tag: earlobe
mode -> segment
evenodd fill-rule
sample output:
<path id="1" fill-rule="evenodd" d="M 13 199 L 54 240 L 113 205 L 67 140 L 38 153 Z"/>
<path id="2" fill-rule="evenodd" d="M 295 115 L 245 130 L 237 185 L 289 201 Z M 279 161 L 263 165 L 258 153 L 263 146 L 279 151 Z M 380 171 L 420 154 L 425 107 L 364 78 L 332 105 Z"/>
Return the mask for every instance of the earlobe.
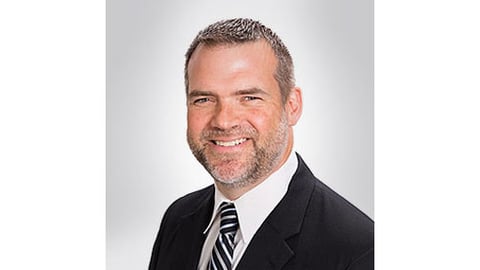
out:
<path id="1" fill-rule="evenodd" d="M 290 126 L 294 126 L 298 121 L 301 116 L 302 112 L 303 105 L 302 98 L 302 92 L 300 88 L 298 87 L 294 87 L 290 92 L 289 96 L 287 100 L 286 106 L 288 117 L 288 123 Z"/>

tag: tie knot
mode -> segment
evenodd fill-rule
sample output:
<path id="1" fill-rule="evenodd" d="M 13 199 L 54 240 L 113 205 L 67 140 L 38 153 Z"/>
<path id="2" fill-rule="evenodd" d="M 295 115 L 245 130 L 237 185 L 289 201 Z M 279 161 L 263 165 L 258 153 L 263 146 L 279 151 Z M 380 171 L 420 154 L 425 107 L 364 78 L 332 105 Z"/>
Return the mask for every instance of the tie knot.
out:
<path id="1" fill-rule="evenodd" d="M 238 228 L 238 219 L 236 210 L 234 204 L 232 203 L 223 202 L 220 207 L 220 215 L 221 219 L 220 224 L 220 233 L 225 234 L 235 234 Z"/>

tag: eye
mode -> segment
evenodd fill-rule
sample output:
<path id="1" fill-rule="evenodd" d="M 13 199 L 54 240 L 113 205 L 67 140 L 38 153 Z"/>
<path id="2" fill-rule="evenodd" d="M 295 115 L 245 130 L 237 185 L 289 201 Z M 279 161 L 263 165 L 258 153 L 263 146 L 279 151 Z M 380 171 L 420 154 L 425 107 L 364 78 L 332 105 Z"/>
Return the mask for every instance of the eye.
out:
<path id="1" fill-rule="evenodd" d="M 207 102 L 211 100 L 209 99 L 211 98 L 205 97 L 201 98 L 198 98 L 193 101 L 193 104 L 202 104 Z"/>
<path id="2" fill-rule="evenodd" d="M 246 101 L 260 100 L 262 98 L 255 96 L 245 96 L 242 98 Z"/>

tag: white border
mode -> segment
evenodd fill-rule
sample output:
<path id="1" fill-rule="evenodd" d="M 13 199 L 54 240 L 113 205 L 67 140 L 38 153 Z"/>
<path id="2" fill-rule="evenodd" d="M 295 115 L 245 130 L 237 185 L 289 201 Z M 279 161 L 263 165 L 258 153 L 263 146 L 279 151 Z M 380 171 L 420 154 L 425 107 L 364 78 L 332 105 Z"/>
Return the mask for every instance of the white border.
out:
<path id="1" fill-rule="evenodd" d="M 0 221 L 0 269 L 104 269 L 105 261 L 105 3 L 101 1 L 31 1 L 2 1 L 0 8 L 0 127 Z"/>
<path id="2" fill-rule="evenodd" d="M 400 2 L 376 1 L 375 6 L 375 192 L 376 239 L 376 269 L 468 269 L 478 265 L 478 246 L 480 235 L 478 183 L 480 179 L 480 98 L 480 52 L 478 2 L 472 1 L 447 2 L 441 1 L 404 1 Z"/>

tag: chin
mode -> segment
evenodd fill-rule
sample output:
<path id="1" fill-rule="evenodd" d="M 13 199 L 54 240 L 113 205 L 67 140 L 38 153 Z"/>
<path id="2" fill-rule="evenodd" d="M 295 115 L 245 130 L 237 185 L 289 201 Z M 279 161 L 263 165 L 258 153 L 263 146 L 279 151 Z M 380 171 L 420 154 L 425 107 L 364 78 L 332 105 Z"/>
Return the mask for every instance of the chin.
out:
<path id="1" fill-rule="evenodd" d="M 219 167 L 211 168 L 214 170 L 208 170 L 217 183 L 225 187 L 230 188 L 241 188 L 252 184 L 256 182 L 260 179 L 257 168 L 254 166 L 242 163 L 243 164 L 238 164 L 238 167 L 232 166 Z"/>
<path id="2" fill-rule="evenodd" d="M 255 182 L 257 182 L 253 179 L 245 179 L 240 177 L 232 179 L 221 179 L 216 177 L 214 178 L 216 182 L 216 183 L 230 189 L 242 188 L 247 186 Z"/>

